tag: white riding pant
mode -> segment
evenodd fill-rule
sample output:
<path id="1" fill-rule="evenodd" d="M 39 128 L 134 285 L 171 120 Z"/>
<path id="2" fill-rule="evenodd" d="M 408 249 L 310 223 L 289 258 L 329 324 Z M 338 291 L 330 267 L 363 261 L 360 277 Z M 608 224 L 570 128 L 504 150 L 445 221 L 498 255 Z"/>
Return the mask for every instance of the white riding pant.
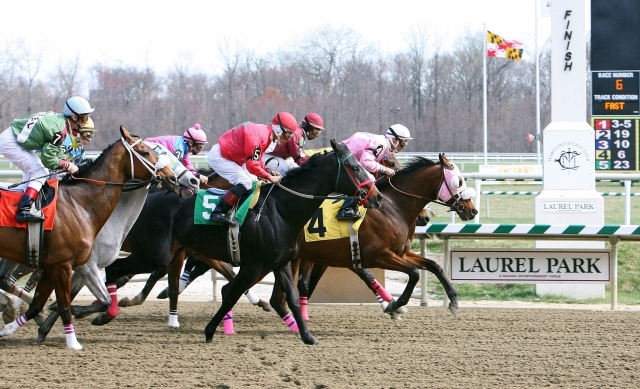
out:
<path id="1" fill-rule="evenodd" d="M 15 135 L 10 127 L 0 134 L 0 153 L 12 163 L 22 170 L 23 174 L 22 181 L 34 180 L 27 183 L 27 186 L 39 191 L 48 178 L 45 176 L 49 174 L 49 170 L 45 168 L 40 159 L 34 152 L 25 148 L 18 143 Z M 37 177 L 41 178 L 35 179 Z"/>
<path id="2" fill-rule="evenodd" d="M 228 180 L 232 185 L 241 184 L 248 190 L 252 189 L 252 184 L 258 180 L 256 176 L 248 172 L 245 165 L 240 166 L 236 163 L 223 157 L 221 154 L 219 144 L 215 144 L 207 154 L 207 161 L 211 168 L 215 170 L 217 174 Z"/>
<path id="3" fill-rule="evenodd" d="M 265 163 L 266 167 L 275 172 L 278 172 L 282 177 L 290 170 L 294 168 L 298 167 L 291 157 L 285 158 L 275 156 L 268 154 L 264 154 L 263 159 Z"/>

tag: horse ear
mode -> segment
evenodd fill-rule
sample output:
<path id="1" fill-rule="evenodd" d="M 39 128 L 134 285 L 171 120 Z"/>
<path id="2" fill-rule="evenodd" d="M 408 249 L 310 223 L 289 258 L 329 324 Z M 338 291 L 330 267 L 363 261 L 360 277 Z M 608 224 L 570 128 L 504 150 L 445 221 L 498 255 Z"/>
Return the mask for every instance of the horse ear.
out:
<path id="1" fill-rule="evenodd" d="M 131 136 L 128 130 L 122 125 L 120 126 L 120 130 L 122 137 L 128 141 L 130 140 Z"/>
<path id="2" fill-rule="evenodd" d="M 337 151 L 337 143 L 335 139 L 331 139 L 330 141 L 332 149 L 335 151 Z"/>

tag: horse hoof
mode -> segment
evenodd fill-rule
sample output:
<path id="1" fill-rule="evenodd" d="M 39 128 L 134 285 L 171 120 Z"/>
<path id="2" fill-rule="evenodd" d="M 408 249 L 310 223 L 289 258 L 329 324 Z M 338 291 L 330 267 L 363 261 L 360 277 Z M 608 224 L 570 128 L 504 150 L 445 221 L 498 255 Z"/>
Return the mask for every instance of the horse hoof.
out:
<path id="1" fill-rule="evenodd" d="M 402 316 L 396 312 L 391 312 L 390 315 L 391 319 L 396 321 L 400 321 L 402 320 Z"/>
<path id="2" fill-rule="evenodd" d="M 449 309 L 451 313 L 452 313 L 454 317 L 457 317 L 458 311 L 458 305 L 456 304 L 450 303 L 449 305 Z"/>
<path id="3" fill-rule="evenodd" d="M 402 306 L 397 309 L 396 308 L 396 313 L 400 314 L 407 313 L 408 311 L 408 309 L 404 306 Z"/>
<path id="4" fill-rule="evenodd" d="M 168 290 L 166 287 L 164 290 L 160 292 L 157 296 L 157 299 L 167 299 L 168 297 Z"/>
<path id="5" fill-rule="evenodd" d="M 307 338 L 303 338 L 303 342 L 306 344 L 311 345 L 317 345 L 318 343 L 313 336 L 309 335 Z"/>
<path id="6" fill-rule="evenodd" d="M 118 301 L 118 306 L 121 307 L 129 307 L 133 305 L 131 301 L 128 297 L 124 297 Z"/>
<path id="7" fill-rule="evenodd" d="M 108 315 L 104 314 L 104 313 L 94 318 L 91 323 L 92 325 L 101 326 L 107 324 L 111 321 L 107 316 Z"/>
<path id="8" fill-rule="evenodd" d="M 268 302 L 262 300 L 258 300 L 260 301 L 256 304 L 259 308 L 260 307 L 266 312 L 271 312 L 274 310 L 270 305 Z"/>

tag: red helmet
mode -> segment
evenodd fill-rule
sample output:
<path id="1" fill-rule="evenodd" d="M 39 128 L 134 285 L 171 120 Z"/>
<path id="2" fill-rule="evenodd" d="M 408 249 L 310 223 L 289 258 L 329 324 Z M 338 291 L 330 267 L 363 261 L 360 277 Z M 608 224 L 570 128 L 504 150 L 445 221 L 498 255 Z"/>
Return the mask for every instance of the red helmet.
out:
<path id="1" fill-rule="evenodd" d="M 297 121 L 293 115 L 287 112 L 281 111 L 283 112 L 279 112 L 272 120 L 270 124 L 279 125 L 285 130 L 291 132 L 295 132 L 297 125 Z"/>
<path id="2" fill-rule="evenodd" d="M 323 120 L 319 114 L 315 113 L 308 113 L 302 121 L 301 126 L 305 131 L 310 131 L 314 129 L 323 130 Z"/>

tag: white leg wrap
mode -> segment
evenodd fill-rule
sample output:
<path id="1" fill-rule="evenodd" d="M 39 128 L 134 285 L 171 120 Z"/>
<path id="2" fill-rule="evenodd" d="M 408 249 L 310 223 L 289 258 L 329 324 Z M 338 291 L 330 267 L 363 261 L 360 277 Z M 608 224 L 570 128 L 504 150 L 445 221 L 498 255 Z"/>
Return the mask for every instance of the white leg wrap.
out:
<path id="1" fill-rule="evenodd" d="M 14 320 L 14 321 L 8 324 L 7 323 L 1 331 L 0 329 L 0 337 L 7 336 L 12 334 L 17 331 L 20 327 L 17 323 L 17 320 Z"/>
<path id="2" fill-rule="evenodd" d="M 260 299 L 259 296 L 250 290 L 249 290 L 245 292 L 245 295 L 251 304 L 256 305 L 257 305 Z"/>
<path id="3" fill-rule="evenodd" d="M 12 305 L 14 309 L 14 310 L 18 310 L 21 306 L 23 302 L 23 301 L 21 298 L 17 297 L 12 299 Z"/>
<path id="4" fill-rule="evenodd" d="M 73 333 L 71 333 L 65 334 L 67 348 L 71 350 L 82 350 L 83 346 L 78 342 L 74 331 Z"/>
<path id="5" fill-rule="evenodd" d="M 174 314 L 170 312 L 168 322 L 168 327 L 173 328 L 179 328 L 180 326 L 180 324 L 178 320 L 178 316 L 177 313 Z"/>

